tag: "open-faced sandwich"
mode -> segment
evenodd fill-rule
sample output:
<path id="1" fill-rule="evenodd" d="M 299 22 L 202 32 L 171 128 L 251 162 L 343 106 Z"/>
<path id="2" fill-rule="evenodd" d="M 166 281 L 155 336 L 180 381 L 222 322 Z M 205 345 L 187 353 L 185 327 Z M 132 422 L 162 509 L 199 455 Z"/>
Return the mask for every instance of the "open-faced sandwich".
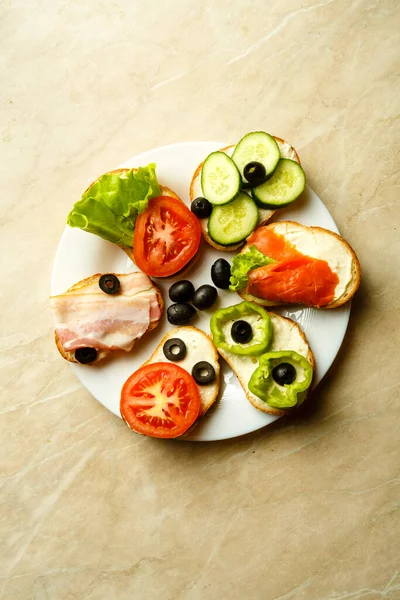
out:
<path id="1" fill-rule="evenodd" d="M 315 363 L 313 354 L 305 336 L 298 325 L 292 320 L 268 311 L 250 302 L 243 302 L 226 308 L 217 310 L 212 317 L 210 325 L 214 343 L 222 357 L 226 360 L 236 375 L 249 401 L 259 410 L 276 415 L 285 414 L 302 403 L 305 399 L 312 383 Z"/>
<path id="2" fill-rule="evenodd" d="M 231 291 L 237 291 L 242 298 L 266 306 L 271 306 L 290 303 L 297 303 L 315 307 L 332 308 L 339 307 L 353 297 L 360 284 L 360 266 L 356 255 L 348 243 L 336 233 L 319 227 L 308 227 L 292 221 L 280 221 L 258 228 L 247 238 L 247 243 L 240 253 L 232 260 L 230 287 Z"/>
<path id="3" fill-rule="evenodd" d="M 219 378 L 220 370 L 217 351 L 210 337 L 200 330 L 190 326 L 174 328 L 164 337 L 147 362 L 130 376 L 123 386 L 121 394 L 120 411 L 123 418 L 129 427 L 136 432 L 153 437 L 166 438 L 174 438 L 184 434 L 211 406 L 217 398 L 219 389 Z"/>
<path id="4" fill-rule="evenodd" d="M 253 132 L 246 135 L 236 144 L 212 153 L 196 169 L 190 187 L 191 209 L 199 219 L 205 240 L 216 249 L 223 251 L 232 251 L 240 248 L 255 228 L 266 223 L 277 209 L 290 204 L 298 198 L 304 190 L 306 181 L 296 150 L 286 142 L 265 132 Z"/>
<path id="5" fill-rule="evenodd" d="M 68 361 L 87 365 L 97 363 L 113 352 L 119 350 L 130 351 L 136 340 L 158 325 L 163 311 L 163 299 L 160 291 L 145 274 L 135 272 L 128 274 L 96 274 L 75 284 L 64 293 L 49 298 L 54 318 L 55 339 L 57 347 L 62 356 Z"/>
<path id="6" fill-rule="evenodd" d="M 69 226 L 76 227 L 97 235 L 121 247 L 140 269 L 144 273 L 153 277 L 167 277 L 177 273 L 186 267 L 196 255 L 200 243 L 201 229 L 198 220 L 194 215 L 172 190 L 158 183 L 154 164 L 136 169 L 120 169 L 105 174 L 92 183 L 70 212 L 67 222 Z"/>

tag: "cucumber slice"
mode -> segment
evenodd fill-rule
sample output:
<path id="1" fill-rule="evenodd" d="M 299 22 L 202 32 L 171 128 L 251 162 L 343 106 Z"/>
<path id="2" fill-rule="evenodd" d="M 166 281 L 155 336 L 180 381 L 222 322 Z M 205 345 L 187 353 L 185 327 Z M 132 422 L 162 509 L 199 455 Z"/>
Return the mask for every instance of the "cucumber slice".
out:
<path id="1" fill-rule="evenodd" d="M 238 243 L 242 241 L 254 230 L 257 225 L 258 219 L 258 209 L 255 203 L 249 195 L 245 193 L 240 193 L 232 202 L 223 206 L 218 206 L 213 208 L 208 224 L 208 232 L 211 238 L 217 243 L 226 246 Z"/>
<path id="2" fill-rule="evenodd" d="M 295 161 L 288 159 L 280 159 L 280 160 L 272 176 L 266 182 L 252 190 L 253 198 L 260 207 L 265 208 L 274 209 L 289 205 L 297 199 L 304 190 L 306 181 L 305 174 L 301 166 Z"/>
<path id="3" fill-rule="evenodd" d="M 240 190 L 241 184 L 240 174 L 234 162 L 228 155 L 223 152 L 213 152 L 205 159 L 202 169 L 201 180 L 202 192 L 209 202 L 214 205 L 222 205 L 231 201 L 236 197 Z"/>
<path id="4" fill-rule="evenodd" d="M 275 169 L 280 158 L 280 151 L 277 143 L 274 138 L 267 133 L 263 132 L 252 132 L 243 137 L 237 144 L 233 153 L 232 158 L 240 172 L 242 179 L 244 179 L 243 171 L 245 166 L 249 163 L 255 161 L 262 163 L 266 170 L 266 175 L 271 174 Z"/>

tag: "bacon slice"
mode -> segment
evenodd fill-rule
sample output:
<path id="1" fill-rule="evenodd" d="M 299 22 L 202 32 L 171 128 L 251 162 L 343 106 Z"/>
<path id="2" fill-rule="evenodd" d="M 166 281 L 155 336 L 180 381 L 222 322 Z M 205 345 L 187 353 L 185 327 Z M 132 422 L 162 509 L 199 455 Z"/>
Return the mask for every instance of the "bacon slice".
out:
<path id="1" fill-rule="evenodd" d="M 121 292 L 112 296 L 101 291 L 97 281 L 91 283 L 57 296 L 53 296 L 50 300 L 55 319 L 55 329 L 61 344 L 66 351 L 72 351 L 78 348 L 89 346 L 101 350 L 111 350 L 122 349 L 128 351 L 132 348 L 134 341 L 142 336 L 148 329 L 151 323 L 158 320 L 161 315 L 157 292 L 150 279 L 142 273 L 133 273 L 124 275 L 118 275 L 121 285 Z"/>

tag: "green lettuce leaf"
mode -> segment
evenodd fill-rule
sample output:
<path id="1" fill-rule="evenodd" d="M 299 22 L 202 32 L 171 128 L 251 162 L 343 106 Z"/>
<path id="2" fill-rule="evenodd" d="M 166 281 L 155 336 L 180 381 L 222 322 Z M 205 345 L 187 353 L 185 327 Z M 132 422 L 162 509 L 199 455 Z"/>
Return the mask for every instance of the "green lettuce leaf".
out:
<path id="1" fill-rule="evenodd" d="M 246 251 L 234 257 L 231 267 L 231 271 L 230 284 L 229 288 L 231 291 L 235 291 L 246 286 L 248 282 L 248 275 L 249 271 L 259 267 L 267 265 L 275 262 L 274 260 L 265 255 L 257 249 L 255 245 L 251 245 Z"/>
<path id="2" fill-rule="evenodd" d="M 72 227 L 77 227 L 99 236 L 108 241 L 121 245 L 132 247 L 133 243 L 133 231 L 137 216 L 147 208 L 148 202 L 151 198 L 161 195 L 161 191 L 155 173 L 155 164 L 149 164 L 148 166 L 139 168 L 135 173 L 133 169 L 120 173 L 107 173 L 102 176 L 85 192 L 80 200 L 76 202 L 67 219 L 67 224 Z"/>

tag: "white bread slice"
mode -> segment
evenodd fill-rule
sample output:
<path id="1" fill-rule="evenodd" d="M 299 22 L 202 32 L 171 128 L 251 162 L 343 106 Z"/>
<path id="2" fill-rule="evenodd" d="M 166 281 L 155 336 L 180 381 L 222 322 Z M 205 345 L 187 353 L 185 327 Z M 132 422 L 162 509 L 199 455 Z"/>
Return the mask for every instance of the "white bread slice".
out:
<path id="1" fill-rule="evenodd" d="M 311 257 L 326 260 L 332 271 L 338 275 L 339 281 L 336 287 L 334 299 L 328 304 L 322 308 L 337 308 L 352 298 L 359 286 L 361 273 L 359 261 L 353 249 L 341 236 L 329 230 L 318 227 L 310 227 L 291 221 L 279 221 L 264 226 L 283 236 L 300 252 Z M 243 290 L 238 290 L 239 295 L 245 300 L 252 301 L 263 306 L 275 306 L 287 303 L 258 298 L 247 293 Z M 248 244 L 240 251 L 245 252 Z"/>
<path id="2" fill-rule="evenodd" d="M 202 229 L 203 237 L 211 246 L 220 251 L 229 252 L 234 251 L 242 247 L 245 241 L 229 246 L 229 247 L 220 245 L 213 241 L 208 234 L 208 218 L 204 219 L 199 219 Z M 201 184 L 201 174 L 203 162 L 197 168 L 192 179 L 190 186 L 190 201 L 192 202 L 195 198 L 203 195 Z M 282 158 L 288 158 L 294 160 L 300 164 L 300 160 L 295 149 L 286 142 L 280 138 L 273 136 L 279 147 Z M 259 208 L 259 218 L 257 226 L 261 226 L 267 223 L 273 215 L 275 211 L 266 209 Z M 230 145 L 220 150 L 221 152 L 225 152 L 228 156 L 232 156 L 236 145 Z"/>
<path id="3" fill-rule="evenodd" d="M 55 332 L 55 343 L 62 357 L 69 362 L 80 364 L 75 358 L 75 350 L 69 351 L 65 350 L 61 344 L 57 332 Z M 98 273 L 82 280 L 76 283 L 67 290 L 68 292 L 77 290 L 94 283 L 98 282 L 102 274 Z M 86 366 L 90 366 L 98 363 L 114 352 L 119 350 L 98 350 L 97 359 Z M 164 304 L 161 292 L 153 283 L 157 296 L 158 304 L 162 315 L 164 307 Z M 159 320 L 150 324 L 146 333 L 154 329 L 159 324 Z"/>
<path id="4" fill-rule="evenodd" d="M 197 385 L 201 399 L 201 406 L 199 416 L 203 416 L 216 400 L 219 392 L 220 370 L 220 366 L 218 360 L 218 352 L 211 338 L 204 332 L 192 326 L 182 326 L 169 331 L 163 338 L 149 359 L 145 364 L 160 362 L 171 362 L 165 356 L 163 350 L 163 345 L 168 339 L 175 338 L 180 338 L 185 344 L 187 349 L 187 353 L 184 359 L 172 364 L 176 364 L 183 368 L 191 374 L 193 366 L 200 361 L 207 361 L 215 368 L 216 378 L 212 384 L 204 385 Z"/>
<path id="5" fill-rule="evenodd" d="M 273 328 L 273 332 L 271 344 L 267 351 L 270 352 L 289 350 L 295 351 L 306 358 L 309 362 L 313 369 L 315 369 L 315 361 L 314 356 L 305 336 L 299 325 L 290 319 L 281 316 L 272 312 L 269 312 Z M 275 415 L 283 415 L 291 411 L 289 410 L 278 409 L 270 406 L 252 393 L 248 388 L 248 383 L 251 376 L 258 366 L 258 358 L 256 357 L 237 355 L 218 347 L 217 349 L 221 356 L 225 359 L 236 375 L 245 393 L 247 398 L 255 408 L 267 413 Z"/>

